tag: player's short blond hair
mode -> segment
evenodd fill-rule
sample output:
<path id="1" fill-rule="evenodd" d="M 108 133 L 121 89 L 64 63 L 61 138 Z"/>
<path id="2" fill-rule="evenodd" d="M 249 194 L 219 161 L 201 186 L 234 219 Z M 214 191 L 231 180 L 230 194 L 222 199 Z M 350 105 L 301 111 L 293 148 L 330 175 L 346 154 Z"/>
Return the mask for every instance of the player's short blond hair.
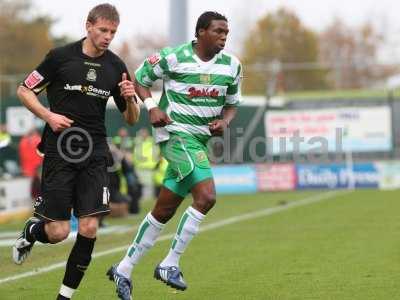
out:
<path id="1" fill-rule="evenodd" d="M 96 23 L 97 19 L 101 18 L 114 22 L 119 23 L 120 21 L 119 14 L 115 6 L 112 5 L 107 3 L 103 3 L 105 4 L 100 4 L 91 9 L 89 13 L 87 18 L 87 22 L 89 22 L 93 24 Z"/>

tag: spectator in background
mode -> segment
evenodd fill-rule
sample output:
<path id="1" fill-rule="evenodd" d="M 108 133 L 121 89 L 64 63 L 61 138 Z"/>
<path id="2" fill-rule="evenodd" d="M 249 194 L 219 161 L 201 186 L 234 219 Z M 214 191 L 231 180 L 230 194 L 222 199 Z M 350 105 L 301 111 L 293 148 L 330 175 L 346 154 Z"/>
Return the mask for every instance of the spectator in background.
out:
<path id="1" fill-rule="evenodd" d="M 144 197 L 152 197 L 153 188 L 153 174 L 156 167 L 158 163 L 160 156 L 160 151 L 158 146 L 155 142 L 153 138 L 150 134 L 148 128 L 141 128 L 137 133 L 134 142 L 134 146 L 133 157 L 132 161 L 138 173 L 139 179 L 142 184 L 146 187 L 146 191 L 150 191 L 148 193 L 144 192 Z"/>
<path id="2" fill-rule="evenodd" d="M 143 187 L 141 183 L 133 165 L 126 157 L 122 162 L 121 167 L 121 171 L 125 178 L 127 187 L 127 191 L 130 197 L 131 197 L 131 201 L 129 207 L 129 213 L 134 214 L 139 214 L 140 210 L 139 202 L 142 196 Z"/>
<path id="3" fill-rule="evenodd" d="M 120 149 L 127 152 L 131 153 L 133 150 L 134 145 L 134 141 L 132 137 L 130 136 L 128 131 L 125 127 L 121 127 L 118 131 L 118 135 L 113 138 L 113 144 L 117 146 Z"/>
<path id="4" fill-rule="evenodd" d="M 110 202 L 111 216 L 122 216 L 126 213 L 136 214 L 139 213 L 139 201 L 141 197 L 142 188 L 134 168 L 128 159 L 126 154 L 114 145 L 110 145 L 111 158 L 112 165 L 109 169 L 110 191 Z"/>
<path id="5" fill-rule="evenodd" d="M 38 168 L 41 164 L 43 159 L 37 152 L 37 145 L 41 142 L 41 137 L 39 133 L 36 128 L 34 128 L 21 138 L 19 145 L 19 154 L 21 169 L 23 175 L 29 177 L 34 177 Z"/>
<path id="6" fill-rule="evenodd" d="M 110 208 L 110 217 L 122 217 L 128 214 L 129 201 L 131 201 L 130 197 L 121 191 L 121 178 L 120 174 L 121 166 L 121 162 L 123 159 L 123 155 L 119 149 L 114 145 L 110 145 L 110 164 L 111 166 L 108 171 L 109 180 L 110 202 L 109 204 Z"/>
<path id="7" fill-rule="evenodd" d="M 0 149 L 8 146 L 11 142 L 11 137 L 7 130 L 6 125 L 4 124 L 0 124 Z"/>
<path id="8" fill-rule="evenodd" d="M 160 191 L 163 184 L 163 182 L 168 165 L 168 161 L 166 159 L 161 156 L 159 161 L 154 171 L 153 177 L 154 189 L 154 194 L 156 198 L 159 196 Z"/>
<path id="9" fill-rule="evenodd" d="M 0 177 L 7 178 L 11 178 L 11 177 L 19 175 L 20 171 L 17 161 L 18 160 L 16 151 L 15 146 L 12 142 L 11 136 L 8 132 L 5 124 L 0 124 Z"/>

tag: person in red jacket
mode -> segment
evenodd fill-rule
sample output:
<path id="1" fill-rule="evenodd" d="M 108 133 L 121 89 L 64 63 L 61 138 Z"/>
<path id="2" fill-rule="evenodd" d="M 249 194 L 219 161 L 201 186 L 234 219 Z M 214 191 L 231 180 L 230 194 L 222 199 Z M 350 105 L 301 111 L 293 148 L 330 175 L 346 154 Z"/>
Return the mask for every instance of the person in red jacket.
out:
<path id="1" fill-rule="evenodd" d="M 19 145 L 19 155 L 22 173 L 25 176 L 29 177 L 33 177 L 36 173 L 36 171 L 41 164 L 43 159 L 36 151 L 37 147 L 41 140 L 41 137 L 39 133 L 36 129 L 31 129 L 26 135 L 21 138 Z"/>

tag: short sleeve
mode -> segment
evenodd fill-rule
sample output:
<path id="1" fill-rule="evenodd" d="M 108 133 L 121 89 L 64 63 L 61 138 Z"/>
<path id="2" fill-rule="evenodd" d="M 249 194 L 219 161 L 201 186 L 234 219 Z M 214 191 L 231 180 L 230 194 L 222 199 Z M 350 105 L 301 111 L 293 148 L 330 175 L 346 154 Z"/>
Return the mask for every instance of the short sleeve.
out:
<path id="1" fill-rule="evenodd" d="M 242 100 L 241 91 L 242 72 L 242 68 L 241 64 L 238 64 L 236 75 L 231 85 L 228 86 L 226 98 L 226 105 L 235 106 L 239 105 Z"/>
<path id="2" fill-rule="evenodd" d="M 36 94 L 38 94 L 46 88 L 55 78 L 58 64 L 56 58 L 55 52 L 52 49 L 45 57 L 43 61 L 38 65 L 34 71 L 33 71 L 26 77 L 22 83 L 22 85 L 31 90 Z"/>
<path id="3" fill-rule="evenodd" d="M 135 78 L 138 83 L 143 86 L 147 87 L 151 87 L 156 80 L 161 79 L 169 71 L 168 66 L 168 62 L 165 56 L 169 53 L 167 49 L 164 49 L 158 53 L 152 55 L 147 58 L 138 68 L 135 73 Z"/>

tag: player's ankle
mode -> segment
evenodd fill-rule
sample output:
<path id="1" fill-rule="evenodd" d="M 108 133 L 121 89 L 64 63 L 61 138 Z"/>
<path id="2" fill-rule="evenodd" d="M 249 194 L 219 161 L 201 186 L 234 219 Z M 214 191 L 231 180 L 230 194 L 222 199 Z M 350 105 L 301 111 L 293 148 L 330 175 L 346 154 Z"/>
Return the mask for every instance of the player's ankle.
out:
<path id="1" fill-rule="evenodd" d="M 58 295 L 57 300 L 60 300 L 71 299 L 72 296 L 75 291 L 75 289 L 69 287 L 63 284 L 62 284 Z"/>

